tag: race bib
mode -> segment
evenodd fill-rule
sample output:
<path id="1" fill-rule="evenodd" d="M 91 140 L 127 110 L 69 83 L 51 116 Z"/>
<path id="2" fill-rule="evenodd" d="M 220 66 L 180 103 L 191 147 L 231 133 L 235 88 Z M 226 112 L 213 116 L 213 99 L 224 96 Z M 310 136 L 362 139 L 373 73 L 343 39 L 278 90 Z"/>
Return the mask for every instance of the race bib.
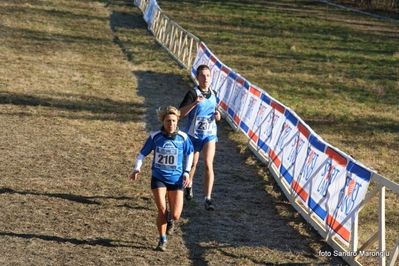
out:
<path id="1" fill-rule="evenodd" d="M 195 129 L 198 134 L 205 136 L 214 135 L 216 134 L 216 130 L 214 121 L 212 118 L 206 117 L 197 117 L 195 125 Z"/>
<path id="2" fill-rule="evenodd" d="M 172 148 L 168 147 L 168 148 L 157 147 L 155 153 L 155 162 L 154 166 L 159 169 L 168 170 L 173 170 L 177 169 L 178 155 L 178 149 L 176 148 Z"/>

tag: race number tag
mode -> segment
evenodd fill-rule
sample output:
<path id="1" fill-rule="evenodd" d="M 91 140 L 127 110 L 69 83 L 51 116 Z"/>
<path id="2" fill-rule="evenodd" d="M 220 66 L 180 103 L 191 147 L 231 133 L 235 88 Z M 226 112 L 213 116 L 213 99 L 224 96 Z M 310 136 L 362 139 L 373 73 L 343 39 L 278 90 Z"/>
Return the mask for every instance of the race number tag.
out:
<path id="1" fill-rule="evenodd" d="M 206 117 L 197 117 L 195 125 L 196 132 L 201 135 L 202 135 L 206 136 L 215 134 L 216 132 L 214 125 L 214 121 L 212 118 Z"/>
<path id="2" fill-rule="evenodd" d="M 155 153 L 155 167 L 160 169 L 167 170 L 174 170 L 177 168 L 178 156 L 178 149 L 176 148 L 167 148 L 157 147 Z"/>

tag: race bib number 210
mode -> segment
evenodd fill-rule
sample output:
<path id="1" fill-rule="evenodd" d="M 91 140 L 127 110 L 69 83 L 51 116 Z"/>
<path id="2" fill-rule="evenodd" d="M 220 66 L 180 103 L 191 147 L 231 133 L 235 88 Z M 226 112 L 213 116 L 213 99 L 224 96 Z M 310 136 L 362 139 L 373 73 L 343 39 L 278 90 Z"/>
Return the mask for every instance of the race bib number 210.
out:
<path id="1" fill-rule="evenodd" d="M 177 168 L 178 156 L 178 149 L 176 148 L 167 148 L 157 147 L 156 151 L 155 152 L 155 167 L 160 169 L 169 170 L 174 170 Z"/>

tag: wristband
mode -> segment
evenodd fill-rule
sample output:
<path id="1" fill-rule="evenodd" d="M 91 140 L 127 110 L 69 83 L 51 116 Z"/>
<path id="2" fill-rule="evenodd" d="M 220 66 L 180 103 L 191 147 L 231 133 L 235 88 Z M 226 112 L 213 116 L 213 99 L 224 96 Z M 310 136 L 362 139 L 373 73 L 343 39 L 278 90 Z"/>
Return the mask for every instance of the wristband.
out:
<path id="1" fill-rule="evenodd" d="M 190 174 L 190 172 L 186 170 L 183 172 L 186 173 Z"/>

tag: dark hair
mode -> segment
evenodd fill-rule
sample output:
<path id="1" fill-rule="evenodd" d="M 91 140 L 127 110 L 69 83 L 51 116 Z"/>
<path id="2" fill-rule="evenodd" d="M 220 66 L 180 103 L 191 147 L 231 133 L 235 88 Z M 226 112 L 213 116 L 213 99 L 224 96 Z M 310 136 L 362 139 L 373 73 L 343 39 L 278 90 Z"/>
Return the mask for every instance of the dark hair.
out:
<path id="1" fill-rule="evenodd" d="M 210 69 L 207 65 L 203 64 L 198 66 L 196 71 L 197 73 L 198 76 L 198 72 L 204 70 L 210 70 Z"/>

